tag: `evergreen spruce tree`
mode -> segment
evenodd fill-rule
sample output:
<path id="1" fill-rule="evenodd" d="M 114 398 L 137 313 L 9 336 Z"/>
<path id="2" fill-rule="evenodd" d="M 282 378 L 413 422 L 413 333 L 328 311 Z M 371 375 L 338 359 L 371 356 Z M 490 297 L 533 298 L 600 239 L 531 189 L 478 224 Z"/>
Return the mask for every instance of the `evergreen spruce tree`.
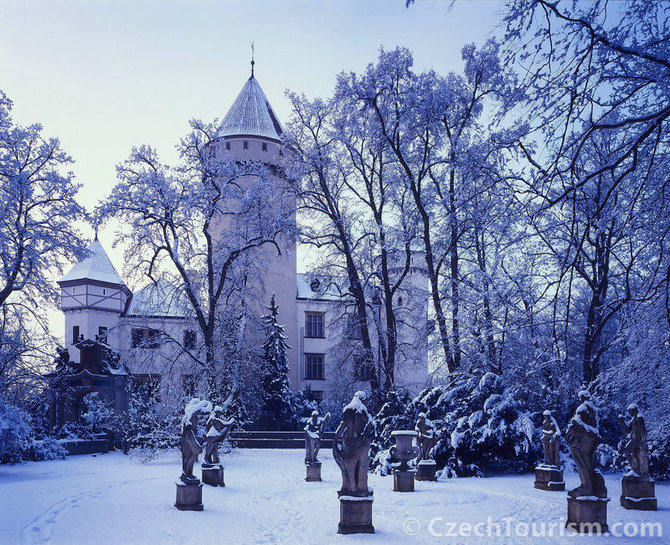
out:
<path id="1" fill-rule="evenodd" d="M 287 337 L 284 332 L 284 326 L 277 323 L 278 308 L 273 294 L 269 308 L 270 313 L 262 317 L 266 330 L 267 338 L 264 344 L 264 377 L 263 381 L 264 417 L 264 425 L 270 429 L 280 429 L 288 426 L 291 414 L 291 396 L 288 372 L 288 364 L 286 351 L 289 347 L 286 341 Z"/>

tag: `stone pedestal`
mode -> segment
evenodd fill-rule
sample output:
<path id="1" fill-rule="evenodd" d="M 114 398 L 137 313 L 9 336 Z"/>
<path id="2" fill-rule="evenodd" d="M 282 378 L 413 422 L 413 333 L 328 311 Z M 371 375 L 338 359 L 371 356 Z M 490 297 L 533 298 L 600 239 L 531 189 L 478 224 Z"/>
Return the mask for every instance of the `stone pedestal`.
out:
<path id="1" fill-rule="evenodd" d="M 598 498 L 590 496 L 573 498 L 568 496 L 568 515 L 566 523 L 566 528 L 579 533 L 604 533 L 608 531 L 607 518 L 607 504 L 610 498 Z"/>
<path id="2" fill-rule="evenodd" d="M 417 465 L 418 472 L 416 476 L 416 480 L 423 481 L 437 481 L 436 472 L 436 462 L 433 460 L 421 460 Z"/>
<path id="3" fill-rule="evenodd" d="M 640 510 L 657 510 L 657 500 L 655 496 L 655 482 L 650 478 L 644 478 L 638 475 L 633 475 L 627 474 L 622 477 L 622 493 L 620 498 L 620 502 L 623 507 L 627 509 Z"/>
<path id="4" fill-rule="evenodd" d="M 396 469 L 393 474 L 394 480 L 394 491 L 403 492 L 413 492 L 415 488 L 414 483 L 415 476 L 416 472 L 415 470 L 402 470 Z"/>
<path id="5" fill-rule="evenodd" d="M 372 510 L 373 496 L 364 497 L 346 496 L 340 496 L 340 521 L 338 525 L 338 533 L 343 534 L 370 533 L 374 533 L 374 528 L 372 524 Z"/>
<path id="6" fill-rule="evenodd" d="M 175 507 L 180 510 L 185 511 L 203 511 L 202 496 L 203 483 L 199 483 L 196 485 L 188 485 L 180 481 L 176 481 L 176 498 Z"/>
<path id="7" fill-rule="evenodd" d="M 535 477 L 534 488 L 549 491 L 561 491 L 565 490 L 565 484 L 562 470 L 554 466 L 541 465 L 535 468 Z"/>
<path id="8" fill-rule="evenodd" d="M 202 482 L 209 485 L 214 486 L 218 486 L 225 487 L 224 478 L 224 469 L 222 464 L 215 464 L 201 463 L 202 475 Z"/>
<path id="9" fill-rule="evenodd" d="M 318 482 L 322 480 L 321 475 L 321 465 L 319 462 L 318 464 L 306 465 L 306 476 L 305 480 L 308 482 Z"/>

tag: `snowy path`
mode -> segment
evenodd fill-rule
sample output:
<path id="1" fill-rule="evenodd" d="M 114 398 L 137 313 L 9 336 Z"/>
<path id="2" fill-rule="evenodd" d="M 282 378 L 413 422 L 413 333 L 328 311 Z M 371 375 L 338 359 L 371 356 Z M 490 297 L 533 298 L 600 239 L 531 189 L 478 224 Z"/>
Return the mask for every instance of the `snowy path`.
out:
<path id="1" fill-rule="evenodd" d="M 376 535 L 341 536 L 336 534 L 339 510 L 336 492 L 340 483 L 339 471 L 328 452 L 321 452 L 324 482 L 305 483 L 302 450 L 240 450 L 227 460 L 225 489 L 204 488 L 205 512 L 178 512 L 174 507 L 175 481 L 181 465 L 176 452 L 148 464 L 139 464 L 120 454 L 71 457 L 66 460 L 0 467 L 0 544 L 17 545 L 51 544 L 57 545 L 212 544 L 380 544 L 422 545 L 426 543 L 480 545 L 499 543 L 570 543 L 583 538 L 560 534 L 566 511 L 565 493 L 534 490 L 532 475 L 450 480 L 438 483 L 416 483 L 416 493 L 392 493 L 392 477 L 371 476 L 370 483 L 375 490 L 373 521 Z M 599 543 L 670 543 L 670 484 L 656 485 L 660 509 L 657 513 L 629 512 L 618 506 L 618 476 L 608 476 L 607 483 L 612 501 L 609 505 L 609 522 L 662 522 L 664 537 L 592 537 Z M 554 523 L 553 537 L 532 537 L 506 536 L 507 530 L 524 532 L 532 523 Z M 494 535 L 474 536 L 474 527 L 458 534 L 454 524 L 482 524 L 477 529 Z M 577 484 L 575 475 L 567 475 L 568 486 Z"/>

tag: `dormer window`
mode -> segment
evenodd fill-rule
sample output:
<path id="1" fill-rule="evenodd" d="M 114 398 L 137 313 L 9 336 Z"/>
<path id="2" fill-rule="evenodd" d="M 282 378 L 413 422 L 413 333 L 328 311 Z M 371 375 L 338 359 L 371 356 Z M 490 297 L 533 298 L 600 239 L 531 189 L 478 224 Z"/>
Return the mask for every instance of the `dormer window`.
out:
<path id="1" fill-rule="evenodd" d="M 248 150 L 248 141 L 243 141 L 243 148 L 244 150 Z"/>

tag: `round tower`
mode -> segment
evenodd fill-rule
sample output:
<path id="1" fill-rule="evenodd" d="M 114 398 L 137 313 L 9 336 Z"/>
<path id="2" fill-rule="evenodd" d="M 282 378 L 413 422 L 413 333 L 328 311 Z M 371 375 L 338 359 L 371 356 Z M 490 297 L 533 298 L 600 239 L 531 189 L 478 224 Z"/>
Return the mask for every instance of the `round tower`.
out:
<path id="1" fill-rule="evenodd" d="M 282 143 L 283 128 L 254 74 L 253 59 L 251 74 L 221 123 L 218 129 L 220 153 L 230 153 L 235 160 L 259 162 L 268 167 L 271 185 L 275 190 L 266 196 L 268 203 L 279 203 L 290 212 L 292 222 L 295 227 L 296 196 L 282 172 L 281 167 L 284 150 Z M 265 314 L 273 293 L 279 310 L 278 322 L 284 326 L 290 348 L 287 352 L 292 388 L 299 386 L 298 343 L 298 326 L 296 308 L 297 279 L 296 242 L 292 236 L 280 238 L 279 243 L 281 255 L 274 246 L 267 245 L 262 251 L 262 261 L 264 266 L 252 281 L 254 294 L 260 304 L 253 312 Z"/>

